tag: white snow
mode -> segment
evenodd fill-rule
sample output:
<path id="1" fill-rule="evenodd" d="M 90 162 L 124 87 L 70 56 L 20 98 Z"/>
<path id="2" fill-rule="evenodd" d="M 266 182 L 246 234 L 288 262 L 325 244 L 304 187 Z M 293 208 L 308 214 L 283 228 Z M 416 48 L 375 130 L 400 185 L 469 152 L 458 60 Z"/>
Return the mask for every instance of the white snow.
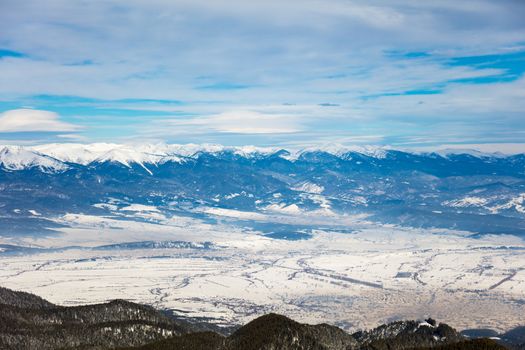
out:
<path id="1" fill-rule="evenodd" d="M 118 144 L 100 143 L 86 144 L 64 143 L 54 143 L 52 144 L 45 144 L 31 147 L 32 150 L 48 155 L 63 162 L 76 163 L 76 164 L 87 165 L 103 155 L 119 146 Z"/>
<path id="2" fill-rule="evenodd" d="M 524 213 L 525 215 L 525 193 L 521 193 L 520 195 L 512 199 L 506 203 L 501 205 L 497 205 L 490 208 L 488 208 L 492 211 L 490 212 L 497 213 L 502 210 L 507 209 L 513 209 L 517 211 L 517 212 Z"/>
<path id="3" fill-rule="evenodd" d="M 418 324 L 418 328 L 420 327 L 424 327 L 435 328 L 434 326 L 425 321 L 423 321 Z"/>
<path id="4" fill-rule="evenodd" d="M 89 144 L 67 143 L 53 143 L 34 146 L 1 146 L 0 157 L 0 164 L 10 170 L 19 170 L 31 167 L 38 167 L 44 171 L 51 171 L 55 172 L 67 170 L 69 163 L 85 165 L 95 162 L 111 161 L 129 166 L 133 163 L 141 166 L 150 174 L 154 173 L 154 166 L 171 161 L 181 163 L 190 158 L 197 158 L 203 153 L 217 154 L 225 151 L 247 158 L 273 154 L 282 149 L 275 147 L 263 147 L 247 146 L 237 147 L 212 144 L 166 144 L 162 143 L 152 144 L 145 143 L 133 144 L 96 143 Z M 283 154 L 279 157 L 295 162 L 304 152 L 325 152 L 340 157 L 352 152 L 376 158 L 384 158 L 392 148 L 387 146 L 348 146 L 335 144 L 301 149 L 290 149 L 288 154 Z M 505 156 L 497 153 L 491 154 L 468 150 L 454 150 L 436 152 L 444 157 L 453 154 L 464 153 L 479 157 L 500 157 Z M 421 154 L 430 154 L 412 150 L 401 150 L 408 153 Z M 304 191 L 319 191 L 319 189 L 305 187 Z"/>
<path id="5" fill-rule="evenodd" d="M 67 165 L 51 157 L 20 146 L 5 146 L 0 149 L 0 165 L 9 170 L 15 171 L 33 167 L 37 167 L 44 172 L 60 172 L 68 169 Z"/>
<path id="6" fill-rule="evenodd" d="M 345 153 L 350 152 L 354 152 L 358 153 L 374 158 L 381 159 L 386 157 L 387 153 L 388 150 L 392 150 L 393 149 L 387 146 L 374 146 L 366 145 L 364 146 L 356 146 L 343 148 L 345 152 Z M 339 150 L 338 153 L 341 154 L 342 150 Z"/>
<path id="7" fill-rule="evenodd" d="M 487 204 L 488 200 L 484 198 L 471 196 L 473 197 L 467 197 L 460 199 L 448 201 L 444 201 L 443 205 L 453 207 L 463 208 L 464 207 L 481 207 Z"/>
<path id="8" fill-rule="evenodd" d="M 464 154 L 479 158 L 484 158 L 488 157 L 493 158 L 501 158 L 506 156 L 505 154 L 498 152 L 482 152 L 478 150 L 465 148 L 448 148 L 446 149 L 438 150 L 432 153 L 434 153 L 446 158 L 452 155 L 457 155 Z"/>
<path id="9" fill-rule="evenodd" d="M 242 194 L 236 193 L 230 193 L 232 194 L 225 195 L 224 198 L 225 199 L 229 200 L 240 196 Z"/>
<path id="10" fill-rule="evenodd" d="M 297 215 L 302 213 L 303 211 L 295 204 L 293 204 L 287 205 L 283 203 L 280 203 L 276 204 L 271 204 L 262 209 L 263 210 L 280 213 Z"/>
<path id="11" fill-rule="evenodd" d="M 230 209 L 219 208 L 211 207 L 204 207 L 196 210 L 202 212 L 209 214 L 217 216 L 222 216 L 243 219 L 260 220 L 264 220 L 267 218 L 262 214 L 254 212 L 249 212 Z"/>
<path id="12" fill-rule="evenodd" d="M 122 211 L 144 212 L 159 212 L 159 209 L 153 206 L 146 205 L 140 204 L 132 204 L 119 209 Z"/>
<path id="13" fill-rule="evenodd" d="M 325 196 L 319 195 L 312 194 L 308 195 L 309 200 L 310 199 L 320 207 L 320 209 L 328 213 L 332 214 L 331 207 L 331 202 Z"/>
<path id="14" fill-rule="evenodd" d="M 311 193 L 318 194 L 322 193 L 324 191 L 324 187 L 310 182 L 303 182 L 297 186 L 290 188 L 295 191 Z"/>
<path id="15" fill-rule="evenodd" d="M 53 157 L 63 162 L 70 162 L 85 165 L 95 162 L 103 162 L 108 161 L 117 162 L 129 167 L 132 162 L 140 165 L 149 172 L 152 170 L 146 164 L 161 164 L 169 161 L 181 163 L 188 157 L 197 157 L 201 153 L 216 153 L 226 151 L 232 151 L 236 154 L 243 156 L 248 157 L 254 154 L 267 154 L 275 152 L 276 148 L 262 148 L 253 146 L 237 147 L 229 147 L 220 145 L 202 144 L 203 145 L 191 144 L 182 145 L 178 144 L 119 144 L 105 143 L 83 144 L 48 144 L 30 147 L 27 147 L 28 150 L 33 150 Z"/>
<path id="16" fill-rule="evenodd" d="M 299 159 L 302 154 L 308 152 L 324 152 L 339 157 L 344 155 L 350 152 L 358 153 L 369 157 L 381 159 L 386 157 L 387 151 L 391 149 L 390 147 L 386 146 L 358 145 L 353 145 L 349 146 L 338 144 L 328 144 L 326 145 L 306 148 L 302 149 L 290 150 L 288 154 L 284 154 L 280 155 L 280 157 L 289 161 L 294 162 Z"/>
<path id="17" fill-rule="evenodd" d="M 101 302 L 111 298 L 129 299 L 163 308 L 183 310 L 190 316 L 206 316 L 241 324 L 262 313 L 278 312 L 304 322 L 352 323 L 353 330 L 377 326 L 386 319 L 422 319 L 429 314 L 458 328 L 490 328 L 503 330 L 521 322 L 525 307 L 520 301 L 525 291 L 525 275 L 520 273 L 508 280 L 509 272 L 525 268 L 523 256 L 524 242 L 517 237 L 498 235 L 474 239 L 464 232 L 436 229 L 414 229 L 356 221 L 352 224 L 343 216 L 326 220 L 327 225 L 342 223 L 357 230 L 352 234 L 337 234 L 320 230 L 309 240 L 298 241 L 274 240 L 225 224 L 211 225 L 197 219 L 172 217 L 164 225 L 69 213 L 56 221 L 70 226 L 58 228 L 59 235 L 20 238 L 19 244 L 45 247 L 86 246 L 148 240 L 163 241 L 214 242 L 220 249 L 201 251 L 177 248 L 126 250 L 68 249 L 21 256 L 0 255 L 0 284 L 6 287 L 35 293 L 60 304 L 72 305 Z M 401 271 L 413 271 L 419 278 L 394 278 Z M 229 215 L 240 216 L 239 212 L 229 211 Z"/>

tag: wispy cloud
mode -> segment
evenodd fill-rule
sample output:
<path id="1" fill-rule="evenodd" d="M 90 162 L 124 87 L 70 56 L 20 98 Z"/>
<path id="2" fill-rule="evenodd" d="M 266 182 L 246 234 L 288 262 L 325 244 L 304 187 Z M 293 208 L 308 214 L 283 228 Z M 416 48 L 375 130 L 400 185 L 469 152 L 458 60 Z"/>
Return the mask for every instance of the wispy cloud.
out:
<path id="1" fill-rule="evenodd" d="M 161 0 L 116 2 L 109 0 L 93 2 L 7 0 L 2 2 L 0 16 L 0 112 L 29 106 L 61 115 L 44 125 L 83 125 L 83 137 L 94 140 L 151 136 L 168 139 L 173 135 L 185 135 L 188 142 L 206 142 L 210 139 L 226 139 L 229 143 L 260 142 L 311 142 L 328 139 L 333 135 L 350 142 L 368 139 L 372 142 L 422 142 L 439 139 L 446 143 L 451 130 L 477 142 L 493 142 L 490 132 L 506 142 L 516 142 L 524 129 L 523 76 L 525 72 L 525 2 L 474 0 L 469 2 L 392 0 L 307 0 L 295 1 L 181 0 L 169 2 Z"/>
<path id="2" fill-rule="evenodd" d="M 275 114 L 262 113 L 253 111 L 241 110 L 233 110 L 214 115 L 186 119 L 178 118 L 163 121 L 161 124 L 171 128 L 166 131 L 174 134 L 181 133 L 208 133 L 213 132 L 243 134 L 271 134 L 294 133 L 301 131 L 302 129 L 300 121 L 298 117 L 293 115 Z"/>
<path id="3" fill-rule="evenodd" d="M 69 132 L 81 129 L 79 126 L 61 121 L 56 113 L 42 110 L 24 109 L 19 109 L 15 110 L 10 110 L 0 114 L 0 133 L 15 132 Z"/>

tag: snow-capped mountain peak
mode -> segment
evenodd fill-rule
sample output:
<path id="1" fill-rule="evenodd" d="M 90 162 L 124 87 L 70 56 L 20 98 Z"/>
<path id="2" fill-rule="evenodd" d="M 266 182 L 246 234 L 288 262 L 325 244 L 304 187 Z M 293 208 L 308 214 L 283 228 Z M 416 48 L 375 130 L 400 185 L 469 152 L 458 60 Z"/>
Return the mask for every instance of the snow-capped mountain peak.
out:
<path id="1" fill-rule="evenodd" d="M 493 155 L 474 151 L 465 151 L 457 150 L 428 153 L 401 151 L 397 151 L 389 147 L 381 146 L 353 146 L 331 145 L 320 147 L 290 150 L 275 147 L 237 146 L 226 146 L 214 144 L 167 144 L 163 143 L 151 144 L 130 144 L 96 143 L 89 144 L 67 143 L 60 144 L 55 143 L 33 146 L 3 146 L 0 155 L 0 165 L 9 170 L 19 170 L 36 167 L 50 171 L 62 171 L 68 169 L 69 165 L 75 164 L 84 166 L 94 163 L 114 162 L 129 167 L 133 164 L 139 165 L 151 174 L 151 166 L 156 166 L 169 162 L 181 163 L 188 159 L 196 159 L 205 154 L 220 157 L 224 154 L 229 154 L 244 158 L 257 159 L 266 157 L 275 156 L 294 162 L 298 161 L 303 155 L 313 156 L 320 160 L 325 159 L 326 154 L 343 160 L 351 160 L 355 154 L 379 160 L 387 159 L 392 152 L 401 152 L 408 154 L 423 156 L 448 158 L 451 154 L 466 154 L 481 158 L 497 159 L 507 157 L 500 154 Z"/>
<path id="2" fill-rule="evenodd" d="M 5 169 L 13 171 L 20 170 L 28 168 L 37 167 L 44 172 L 59 172 L 68 169 L 67 165 L 57 160 L 50 156 L 19 146 L 3 146 L 0 151 L 0 165 Z"/>

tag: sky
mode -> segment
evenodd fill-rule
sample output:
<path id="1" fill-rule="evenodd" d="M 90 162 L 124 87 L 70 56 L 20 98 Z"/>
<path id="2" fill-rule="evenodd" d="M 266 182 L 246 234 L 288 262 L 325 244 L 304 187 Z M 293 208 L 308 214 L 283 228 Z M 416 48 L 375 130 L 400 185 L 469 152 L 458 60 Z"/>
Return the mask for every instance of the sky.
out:
<path id="1" fill-rule="evenodd" d="M 460 147 L 493 150 L 525 151 L 525 1 L 493 0 L 440 1 L 376 0 L 359 1 L 347 0 L 251 0 L 147 0 L 97 1 L 67 0 L 0 0 L 0 144 L 36 144 L 54 142 L 151 142 L 304 147 L 328 144 L 388 145 L 405 148 Z"/>

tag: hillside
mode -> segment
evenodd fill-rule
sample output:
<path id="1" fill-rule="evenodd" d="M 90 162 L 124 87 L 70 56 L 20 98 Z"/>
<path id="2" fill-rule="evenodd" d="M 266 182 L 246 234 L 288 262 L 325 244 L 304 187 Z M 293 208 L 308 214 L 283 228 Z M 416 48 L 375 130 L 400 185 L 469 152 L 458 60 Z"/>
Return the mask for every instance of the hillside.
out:
<path id="1" fill-rule="evenodd" d="M 270 314 L 259 317 L 225 337 L 212 331 L 201 331 L 207 327 L 202 325 L 196 326 L 189 321 L 177 320 L 150 307 L 116 299 L 108 303 L 75 307 L 63 307 L 52 304 L 31 294 L 0 288 L 0 349 L 132 349 L 155 350 L 171 349 L 216 350 L 267 350 L 310 349 L 314 350 L 405 349 L 476 349 L 497 350 L 506 348 L 492 340 L 486 339 L 469 340 L 446 324 L 437 324 L 433 319 L 421 322 L 411 321 L 400 321 L 384 325 L 368 331 L 349 334 L 336 327 L 325 324 L 313 325 L 301 324 L 281 315 Z"/>

